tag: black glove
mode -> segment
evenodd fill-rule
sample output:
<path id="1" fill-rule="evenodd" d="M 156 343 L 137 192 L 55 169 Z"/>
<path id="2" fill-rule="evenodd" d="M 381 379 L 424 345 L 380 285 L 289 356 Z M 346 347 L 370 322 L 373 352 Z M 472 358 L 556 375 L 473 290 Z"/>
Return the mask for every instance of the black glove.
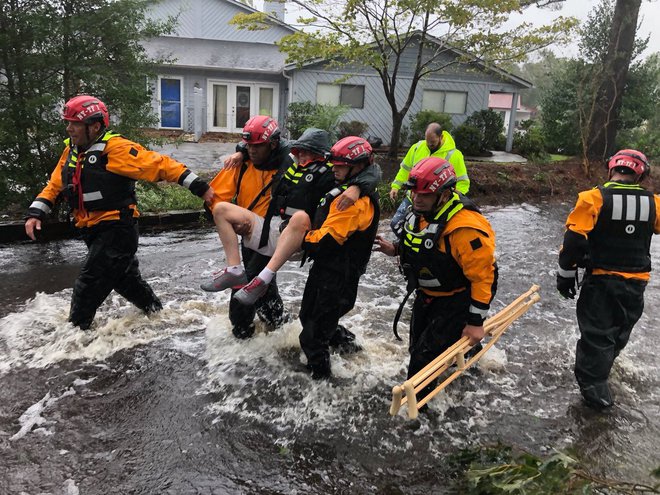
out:
<path id="1" fill-rule="evenodd" d="M 574 299 L 576 292 L 575 281 L 575 277 L 567 278 L 557 274 L 557 289 L 562 296 L 566 298 Z"/>

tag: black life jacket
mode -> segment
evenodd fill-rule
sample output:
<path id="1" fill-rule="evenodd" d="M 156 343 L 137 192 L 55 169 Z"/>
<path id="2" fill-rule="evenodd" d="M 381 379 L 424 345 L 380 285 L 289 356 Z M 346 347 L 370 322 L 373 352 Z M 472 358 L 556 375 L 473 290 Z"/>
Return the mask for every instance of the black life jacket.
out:
<path id="1" fill-rule="evenodd" d="M 293 163 L 285 172 L 273 192 L 269 210 L 269 214 L 281 216 L 285 220 L 290 218 L 296 211 L 306 211 L 311 219 L 322 196 L 328 189 L 327 185 L 334 183 L 334 178 L 331 172 L 331 166 L 325 162 L 311 162 L 304 167 Z"/>
<path id="2" fill-rule="evenodd" d="M 377 233 L 380 216 L 379 198 L 377 192 L 367 194 L 374 207 L 374 213 L 371 224 L 363 231 L 356 231 L 351 235 L 337 252 L 331 253 L 324 253 L 320 256 L 315 256 L 315 263 L 338 267 L 348 263 L 356 275 L 360 276 L 365 273 L 367 265 L 371 255 L 374 241 Z M 344 183 L 332 189 L 322 198 L 316 211 L 312 224 L 312 229 L 320 228 L 329 214 L 331 203 L 343 192 L 348 188 L 348 184 Z"/>
<path id="3" fill-rule="evenodd" d="M 107 131 L 103 136 L 82 153 L 84 159 L 79 164 L 79 154 L 76 146 L 70 145 L 70 139 L 65 140 L 66 144 L 70 146 L 69 154 L 62 170 L 63 193 L 72 209 L 84 209 L 90 211 L 98 211 L 119 210 L 137 202 L 135 192 L 135 184 L 136 180 L 107 171 L 108 158 L 104 151 L 108 140 L 121 135 Z"/>
<path id="4" fill-rule="evenodd" d="M 624 272 L 648 272 L 651 268 L 650 245 L 657 213 L 655 207 L 654 195 L 635 184 L 622 184 L 614 182 L 609 182 L 599 188 L 603 198 L 603 203 L 594 229 L 589 233 L 588 238 L 591 267 Z"/>
<path id="5" fill-rule="evenodd" d="M 448 292 L 461 288 L 468 287 L 469 283 L 457 261 L 452 257 L 449 236 L 445 236 L 445 252 L 441 252 L 438 248 L 438 242 L 449 220 L 462 209 L 480 212 L 475 204 L 462 194 L 455 192 L 452 197 L 432 218 L 428 219 L 429 223 L 424 229 L 419 230 L 421 215 L 415 213 L 410 205 L 401 230 L 399 244 L 401 269 L 408 282 L 408 289 L 420 288 L 436 291 Z"/>

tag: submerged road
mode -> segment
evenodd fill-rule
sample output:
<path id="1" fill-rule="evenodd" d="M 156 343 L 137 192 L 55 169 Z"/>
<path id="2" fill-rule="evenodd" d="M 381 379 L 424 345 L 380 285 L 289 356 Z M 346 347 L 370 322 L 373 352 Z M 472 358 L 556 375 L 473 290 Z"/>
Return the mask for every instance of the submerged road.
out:
<path id="1" fill-rule="evenodd" d="M 431 402 L 431 413 L 411 423 L 402 411 L 396 418 L 388 415 L 391 387 L 406 378 L 408 310 L 398 328 L 405 342 L 395 341 L 390 326 L 405 287 L 394 261 L 376 252 L 361 285 L 357 305 L 343 323 L 357 335 L 364 352 L 348 357 L 331 356 L 335 378 L 330 382 L 314 383 L 305 372 L 297 338 L 301 327 L 296 319 L 275 332 L 261 325 L 253 340 L 239 341 L 232 336 L 227 316 L 228 294 L 201 292 L 199 282 L 222 266 L 224 257 L 212 230 L 190 230 L 142 236 L 139 254 L 142 271 L 166 305 L 162 312 L 148 319 L 114 293 L 100 309 L 92 332 L 81 332 L 66 323 L 71 286 L 86 250 L 80 241 L 1 245 L 0 322 L 0 494 L 285 494 L 369 493 L 402 494 L 455 493 L 456 455 L 466 447 L 504 442 L 544 456 L 556 449 L 573 453 L 595 474 L 645 482 L 660 463 L 660 390 L 656 344 L 660 336 L 660 277 L 653 277 L 647 289 L 646 310 L 614 368 L 611 381 L 617 405 L 606 414 L 596 414 L 583 406 L 571 371 L 577 334 L 574 301 L 561 300 L 554 288 L 554 275 L 563 222 L 571 204 L 485 208 L 497 234 L 501 284 L 492 308 L 498 310 L 535 283 L 541 285 L 541 301 L 513 325 L 475 370 L 465 374 Z M 307 270 L 290 261 L 279 275 L 283 298 L 292 314 L 297 314 Z M 653 261 L 658 267 L 660 243 L 653 245 Z"/>

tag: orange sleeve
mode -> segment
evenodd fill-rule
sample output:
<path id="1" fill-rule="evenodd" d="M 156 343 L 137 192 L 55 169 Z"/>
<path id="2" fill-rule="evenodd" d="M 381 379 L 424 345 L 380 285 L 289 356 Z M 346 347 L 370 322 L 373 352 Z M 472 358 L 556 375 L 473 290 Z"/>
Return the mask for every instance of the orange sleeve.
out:
<path id="1" fill-rule="evenodd" d="M 188 170 L 186 166 L 170 157 L 157 152 L 148 150 L 141 145 L 121 137 L 114 137 L 107 142 L 105 150 L 108 158 L 107 170 L 111 172 L 137 180 L 144 180 L 152 182 L 163 181 L 176 183 L 182 174 Z"/>
<path id="2" fill-rule="evenodd" d="M 308 232 L 305 238 L 305 242 L 314 243 L 319 243 L 326 235 L 330 235 L 339 245 L 343 245 L 346 241 L 354 232 L 366 230 L 371 224 L 375 211 L 374 207 L 368 196 L 363 196 L 356 201 L 352 206 L 343 211 L 338 211 L 335 200 L 331 204 L 328 216 L 319 229 L 312 230 Z"/>
<path id="3" fill-rule="evenodd" d="M 595 188 L 579 193 L 577 202 L 573 209 L 569 214 L 566 221 L 566 228 L 585 237 L 594 229 L 601 209 L 603 204 L 602 196 L 599 189 Z"/>
<path id="4" fill-rule="evenodd" d="M 660 234 L 660 195 L 654 195 L 655 203 L 656 215 L 654 227 L 654 233 L 656 234 Z"/>
<path id="5" fill-rule="evenodd" d="M 493 287 L 495 280 L 495 235 L 488 223 L 484 222 L 483 231 L 469 227 L 456 229 L 449 234 L 452 255 L 462 269 L 465 276 L 471 283 L 471 299 L 489 305 L 493 295 Z"/>

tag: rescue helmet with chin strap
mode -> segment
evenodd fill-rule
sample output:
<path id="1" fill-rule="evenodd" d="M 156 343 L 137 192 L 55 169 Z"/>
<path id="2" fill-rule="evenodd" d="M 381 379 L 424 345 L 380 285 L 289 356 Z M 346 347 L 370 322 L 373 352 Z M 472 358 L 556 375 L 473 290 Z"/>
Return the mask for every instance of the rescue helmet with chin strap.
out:
<path id="1" fill-rule="evenodd" d="M 447 161 L 441 158 L 435 157 L 428 157 L 419 161 L 411 170 L 408 181 L 403 186 L 404 189 L 412 190 L 413 192 L 425 194 L 434 193 L 440 194 L 444 190 L 452 188 L 456 185 L 457 179 L 455 171 L 452 165 Z"/>
<path id="2" fill-rule="evenodd" d="M 330 153 L 329 161 L 338 166 L 352 166 L 364 162 L 367 166 L 372 164 L 374 160 L 373 149 L 366 139 L 355 136 L 347 136 L 336 142 L 332 147 Z"/>
<path id="3" fill-rule="evenodd" d="M 278 122 L 270 116 L 258 115 L 249 119 L 243 127 L 242 136 L 243 141 L 249 144 L 261 144 L 279 139 L 281 133 Z"/>
<path id="4" fill-rule="evenodd" d="M 82 122 L 89 125 L 95 122 L 102 122 L 104 127 L 109 127 L 109 113 L 105 104 L 99 99 L 90 95 L 78 95 L 67 101 L 64 107 L 62 118 L 64 120 L 74 122 Z"/>
<path id="5" fill-rule="evenodd" d="M 629 174 L 631 173 L 640 177 L 640 180 L 646 177 L 650 172 L 650 165 L 648 160 L 644 154 L 638 151 L 631 149 L 624 149 L 616 152 L 613 156 L 609 158 L 607 164 L 610 176 L 614 170 L 624 174 Z"/>

